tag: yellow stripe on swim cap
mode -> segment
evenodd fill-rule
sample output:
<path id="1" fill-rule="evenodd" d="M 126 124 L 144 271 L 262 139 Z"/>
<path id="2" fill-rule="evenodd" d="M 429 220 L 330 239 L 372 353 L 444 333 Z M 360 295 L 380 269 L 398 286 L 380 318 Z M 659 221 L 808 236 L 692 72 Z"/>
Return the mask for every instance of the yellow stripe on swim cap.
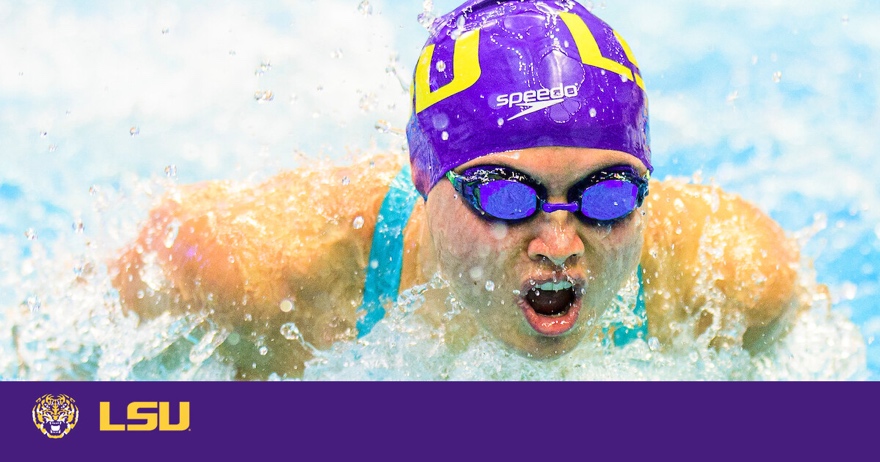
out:
<path id="1" fill-rule="evenodd" d="M 480 30 L 476 29 L 461 36 L 455 42 L 453 61 L 453 68 L 454 76 L 452 81 L 434 91 L 430 91 L 430 71 L 435 46 L 433 44 L 425 47 L 421 54 L 416 67 L 415 78 L 415 111 L 418 113 L 443 100 L 467 89 L 477 82 L 482 72 L 479 61 L 479 44 Z"/>
<path id="2" fill-rule="evenodd" d="M 630 80 L 634 80 L 644 91 L 644 85 L 640 76 L 633 77 L 633 73 L 629 68 L 624 65 L 603 56 L 595 38 L 583 19 L 574 13 L 562 12 L 559 15 L 568 28 L 574 40 L 579 52 L 583 64 L 590 65 L 617 74 Z M 628 59 L 634 63 L 631 52 L 619 35 L 615 32 L 615 36 L 621 44 Z"/>
<path id="3" fill-rule="evenodd" d="M 614 35 L 618 41 L 621 45 L 629 61 L 637 68 L 639 68 L 639 65 L 631 49 L 628 44 L 623 38 L 622 36 L 615 31 L 613 31 Z M 638 86 L 644 91 L 646 91 L 644 83 L 642 77 L 639 73 L 635 73 L 635 80 Z"/>

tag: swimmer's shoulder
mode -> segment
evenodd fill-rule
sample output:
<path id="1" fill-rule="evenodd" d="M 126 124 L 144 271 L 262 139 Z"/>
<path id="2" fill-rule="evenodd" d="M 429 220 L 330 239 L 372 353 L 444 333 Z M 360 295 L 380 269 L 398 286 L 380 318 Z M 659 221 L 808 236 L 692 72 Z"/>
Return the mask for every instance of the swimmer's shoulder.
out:
<path id="1" fill-rule="evenodd" d="M 118 261 L 111 263 L 114 284 L 125 310 L 136 313 L 143 321 L 166 313 L 177 315 L 189 312 L 209 313 L 212 324 L 239 334 L 240 342 L 221 345 L 221 354 L 236 367 L 237 377 L 244 379 L 265 379 L 273 372 L 285 377 L 299 377 L 311 353 L 303 343 L 285 334 L 284 326 L 294 322 L 304 341 L 318 348 L 327 348 L 336 341 L 353 339 L 356 332 L 356 308 L 360 303 L 373 229 L 381 202 L 405 159 L 392 155 L 375 155 L 345 166 L 318 164 L 279 173 L 260 183 L 214 181 L 180 186 L 171 191 L 151 210 L 137 237 L 122 251 Z"/>
<path id="2" fill-rule="evenodd" d="M 211 181 L 175 187 L 151 211 L 138 236 L 124 251 L 118 262 L 115 283 L 126 306 L 144 305 L 144 294 L 171 288 L 176 298 L 198 306 L 210 301 L 220 304 L 239 305 L 243 303 L 273 305 L 289 296 L 293 286 L 308 292 L 318 274 L 335 277 L 337 284 L 358 277 L 367 263 L 370 242 L 378 210 L 390 183 L 405 160 L 395 154 L 376 154 L 344 166 L 317 163 L 301 168 L 281 172 L 263 182 L 254 184 L 225 181 Z M 163 306 L 153 306 L 146 310 L 155 315 L 163 311 Z M 165 275 L 146 282 L 143 275 Z"/>
<path id="3" fill-rule="evenodd" d="M 712 294 L 719 294 L 723 309 L 742 314 L 749 326 L 768 326 L 792 309 L 798 298 L 797 274 L 800 263 L 799 249 L 795 241 L 777 223 L 758 207 L 739 196 L 725 191 L 714 185 L 702 185 L 674 180 L 652 181 L 646 204 L 645 242 L 642 258 L 647 284 L 655 287 L 648 304 L 659 317 L 674 319 L 690 314 L 680 310 L 695 310 L 711 301 Z"/>

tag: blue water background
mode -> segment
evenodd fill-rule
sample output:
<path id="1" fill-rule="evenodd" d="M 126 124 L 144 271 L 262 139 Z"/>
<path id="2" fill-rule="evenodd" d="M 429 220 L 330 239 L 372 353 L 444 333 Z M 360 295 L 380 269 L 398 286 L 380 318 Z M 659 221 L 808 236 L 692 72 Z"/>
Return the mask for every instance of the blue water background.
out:
<path id="1" fill-rule="evenodd" d="M 454 8 L 456 1 L 323 1 L 79 2 L 3 2 L 0 7 L 0 307 L 26 304 L 41 294 L 21 291 L 21 281 L 33 276 L 21 264 L 35 252 L 65 253 L 54 245 L 93 245 L 99 235 L 107 246 L 130 239 L 148 191 L 132 199 L 132 214 L 109 224 L 95 211 L 97 191 L 116 191 L 133 178 L 167 177 L 182 183 L 211 179 L 258 179 L 318 157 L 343 162 L 367 150 L 400 149 L 409 106 L 403 87 L 426 34 L 417 17 Z M 867 339 L 870 379 L 880 379 L 880 311 L 877 300 L 880 259 L 880 190 L 872 167 L 880 140 L 880 31 L 880 3 L 848 1 L 689 1 L 610 0 L 585 2 L 627 39 L 638 59 L 649 92 L 655 176 L 696 177 L 696 181 L 713 182 L 756 203 L 792 234 L 813 228 L 803 252 L 813 260 L 818 279 L 830 287 L 835 309 L 849 314 Z"/>

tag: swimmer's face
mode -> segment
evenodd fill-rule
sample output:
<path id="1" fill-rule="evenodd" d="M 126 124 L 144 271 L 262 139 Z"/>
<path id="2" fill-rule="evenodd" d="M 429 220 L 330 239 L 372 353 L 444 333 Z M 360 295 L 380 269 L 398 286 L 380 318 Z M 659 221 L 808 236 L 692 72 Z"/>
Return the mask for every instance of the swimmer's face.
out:
<path id="1" fill-rule="evenodd" d="M 567 211 L 539 212 L 527 220 L 513 224 L 487 220 L 459 197 L 449 181 L 444 179 L 432 189 L 427 202 L 427 211 L 432 240 L 442 272 L 455 296 L 474 316 L 482 327 L 502 342 L 522 354 L 538 358 L 552 358 L 570 351 L 583 340 L 587 332 L 596 332 L 592 322 L 607 308 L 638 265 L 642 244 L 642 214 L 638 209 L 626 217 L 609 225 L 592 224 Z M 475 166 L 502 165 L 518 170 L 545 185 L 550 203 L 567 203 L 567 191 L 580 180 L 593 173 L 611 166 L 630 165 L 643 175 L 646 168 L 636 159 L 622 152 L 579 148 L 535 148 L 485 156 L 454 169 L 458 173 Z"/>

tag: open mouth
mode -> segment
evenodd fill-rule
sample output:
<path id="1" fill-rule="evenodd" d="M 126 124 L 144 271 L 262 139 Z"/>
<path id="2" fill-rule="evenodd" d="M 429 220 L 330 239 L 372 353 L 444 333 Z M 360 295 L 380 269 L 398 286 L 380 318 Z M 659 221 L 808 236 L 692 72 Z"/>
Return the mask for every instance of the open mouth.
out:
<path id="1" fill-rule="evenodd" d="M 560 336 L 573 328 L 579 314 L 580 308 L 579 286 L 571 281 L 565 280 L 563 281 L 550 281 L 537 284 L 528 283 L 519 304 L 524 313 L 526 320 L 535 331 L 545 336 Z"/>

